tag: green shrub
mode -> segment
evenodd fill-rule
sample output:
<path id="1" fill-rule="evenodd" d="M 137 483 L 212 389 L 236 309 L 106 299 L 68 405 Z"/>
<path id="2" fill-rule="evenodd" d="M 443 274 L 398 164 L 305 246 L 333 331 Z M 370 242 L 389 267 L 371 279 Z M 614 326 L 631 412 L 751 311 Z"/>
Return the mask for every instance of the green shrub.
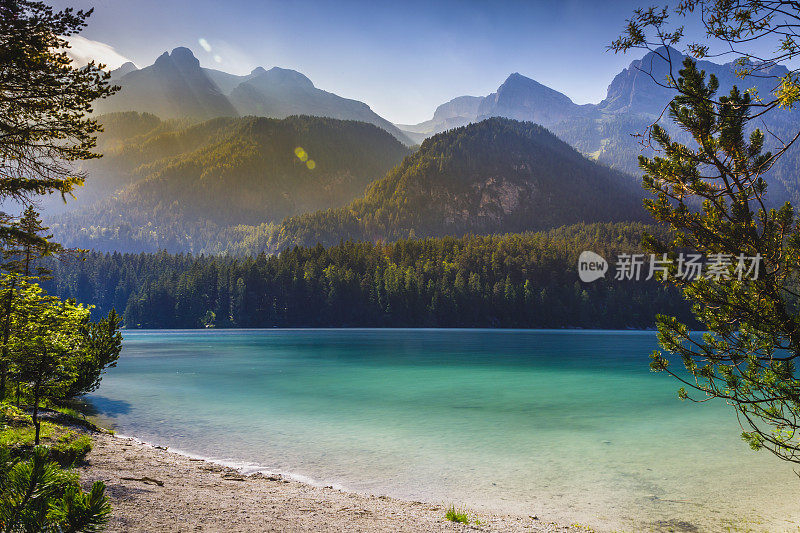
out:
<path id="1" fill-rule="evenodd" d="M 97 532 L 105 529 L 110 515 L 110 502 L 105 493 L 105 485 L 99 481 L 95 482 L 89 492 L 83 492 L 79 486 L 77 472 L 63 470 L 49 458 L 50 450 L 41 446 L 36 446 L 29 453 L 28 457 L 21 459 L 13 456 L 7 448 L 0 447 L 0 517 L 2 517 L 4 530 L 14 532 L 31 531 Z"/>

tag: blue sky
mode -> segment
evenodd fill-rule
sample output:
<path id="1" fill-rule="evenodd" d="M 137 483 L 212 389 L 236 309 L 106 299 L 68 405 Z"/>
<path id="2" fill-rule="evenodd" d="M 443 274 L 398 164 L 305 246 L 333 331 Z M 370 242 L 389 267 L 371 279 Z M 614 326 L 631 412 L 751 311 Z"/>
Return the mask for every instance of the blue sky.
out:
<path id="1" fill-rule="evenodd" d="M 600 102 L 614 75 L 643 53 L 620 56 L 604 50 L 619 33 L 634 7 L 648 5 L 645 1 L 596 1 L 574 0 L 550 1 L 434 1 L 370 2 L 345 0 L 333 1 L 158 0 L 58 0 L 54 5 L 96 8 L 88 28 L 80 35 L 108 45 L 140 66 L 150 65 L 158 55 L 177 46 L 188 46 L 205 66 L 242 74 L 257 66 L 291 68 L 304 73 L 320 88 L 368 103 L 377 113 L 396 123 L 416 123 L 430 118 L 436 106 L 458 95 L 489 95 L 511 72 L 519 72 L 568 95 L 577 103 Z M 207 52 L 199 41 L 205 40 Z"/>

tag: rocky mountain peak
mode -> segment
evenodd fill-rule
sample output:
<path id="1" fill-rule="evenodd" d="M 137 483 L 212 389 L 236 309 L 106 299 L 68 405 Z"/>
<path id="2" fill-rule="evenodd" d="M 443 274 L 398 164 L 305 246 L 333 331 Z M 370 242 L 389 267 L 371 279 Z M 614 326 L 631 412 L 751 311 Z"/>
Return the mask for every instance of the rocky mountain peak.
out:
<path id="1" fill-rule="evenodd" d="M 169 67 L 176 67 L 182 70 L 186 69 L 199 68 L 200 66 L 199 61 L 194 55 L 191 50 L 185 47 L 176 47 L 171 53 L 165 52 L 155 60 L 154 66 L 162 68 Z"/>

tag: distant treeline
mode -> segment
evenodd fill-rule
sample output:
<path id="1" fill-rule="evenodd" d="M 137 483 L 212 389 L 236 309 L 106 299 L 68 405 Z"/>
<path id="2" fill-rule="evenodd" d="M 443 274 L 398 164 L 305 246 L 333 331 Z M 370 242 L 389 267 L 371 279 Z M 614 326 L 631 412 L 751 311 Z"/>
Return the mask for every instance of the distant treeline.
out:
<path id="1" fill-rule="evenodd" d="M 616 253 L 638 251 L 643 224 L 597 224 L 573 226 L 540 233 L 398 241 L 392 244 L 344 243 L 330 247 L 295 248 L 276 255 L 244 258 L 159 254 L 89 254 L 83 261 L 54 263 L 54 279 L 45 284 L 54 294 L 96 304 L 99 314 L 116 307 L 129 328 L 257 327 L 371 327 L 652 328 L 656 313 L 668 313 L 690 321 L 689 309 L 677 290 L 653 282 L 600 280 L 586 285 L 577 279 L 577 255 L 583 250 L 593 250 L 611 259 Z"/>

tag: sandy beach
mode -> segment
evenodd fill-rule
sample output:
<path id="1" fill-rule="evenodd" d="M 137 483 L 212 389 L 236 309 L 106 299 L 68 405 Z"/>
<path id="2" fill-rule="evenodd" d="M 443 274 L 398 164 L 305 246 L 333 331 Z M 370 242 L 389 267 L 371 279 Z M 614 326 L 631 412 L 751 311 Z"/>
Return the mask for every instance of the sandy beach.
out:
<path id="1" fill-rule="evenodd" d="M 163 532 L 216 531 L 225 532 L 298 531 L 333 532 L 348 531 L 415 532 L 496 531 L 559 532 L 587 530 L 547 523 L 546 517 L 498 515 L 466 511 L 471 521 L 469 525 L 453 523 L 444 518 L 449 502 L 437 504 L 399 500 L 383 496 L 350 493 L 327 487 L 318 487 L 272 475 L 256 474 L 246 476 L 233 469 L 158 448 L 130 439 L 93 431 L 94 446 L 80 470 L 82 484 L 89 485 L 98 479 L 104 481 L 113 506 L 109 532 Z"/>

